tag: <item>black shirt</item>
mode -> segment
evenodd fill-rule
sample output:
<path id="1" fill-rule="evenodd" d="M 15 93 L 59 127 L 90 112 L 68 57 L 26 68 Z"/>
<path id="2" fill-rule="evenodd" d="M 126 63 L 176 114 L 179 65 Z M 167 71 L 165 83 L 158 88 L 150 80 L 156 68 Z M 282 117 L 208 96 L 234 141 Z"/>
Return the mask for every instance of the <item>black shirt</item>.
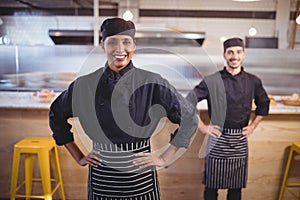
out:
<path id="1" fill-rule="evenodd" d="M 197 117 L 195 108 L 187 101 L 171 86 L 167 80 L 163 79 L 160 75 L 136 68 L 135 68 L 131 61 L 119 74 L 115 75 L 107 66 L 87 75 L 78 78 L 70 85 L 68 89 L 61 93 L 55 101 L 51 105 L 49 114 L 50 126 L 53 132 L 53 136 L 59 146 L 75 140 L 71 131 L 71 125 L 66 121 L 71 117 L 78 117 L 85 132 L 92 140 L 101 143 L 107 143 L 120 144 L 136 142 L 151 137 L 160 119 L 166 117 L 172 122 L 180 126 L 176 131 L 176 136 L 172 139 L 171 144 L 180 147 L 188 147 L 190 140 L 197 128 Z"/>
<path id="2" fill-rule="evenodd" d="M 246 72 L 242 68 L 241 72 L 233 76 L 224 68 L 224 69 L 203 79 L 187 96 L 187 99 L 195 105 L 200 101 L 207 98 L 208 106 L 208 111 L 213 124 L 226 128 L 242 128 L 248 125 L 252 108 L 252 100 L 256 104 L 255 114 L 263 116 L 268 115 L 269 109 L 269 103 L 270 101 L 260 79 L 254 75 Z"/>

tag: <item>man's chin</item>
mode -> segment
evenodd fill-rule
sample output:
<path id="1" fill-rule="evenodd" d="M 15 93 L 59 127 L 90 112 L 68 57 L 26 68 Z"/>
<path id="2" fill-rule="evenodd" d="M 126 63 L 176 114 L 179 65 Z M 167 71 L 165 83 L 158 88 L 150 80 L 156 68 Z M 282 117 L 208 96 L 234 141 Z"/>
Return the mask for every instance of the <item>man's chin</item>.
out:
<path id="1" fill-rule="evenodd" d="M 238 69 L 240 67 L 238 66 L 234 66 L 230 65 L 228 66 L 232 69 Z"/>
<path id="2" fill-rule="evenodd" d="M 232 69 L 237 69 L 241 66 L 238 65 L 234 66 L 232 65 L 230 65 L 228 66 Z"/>

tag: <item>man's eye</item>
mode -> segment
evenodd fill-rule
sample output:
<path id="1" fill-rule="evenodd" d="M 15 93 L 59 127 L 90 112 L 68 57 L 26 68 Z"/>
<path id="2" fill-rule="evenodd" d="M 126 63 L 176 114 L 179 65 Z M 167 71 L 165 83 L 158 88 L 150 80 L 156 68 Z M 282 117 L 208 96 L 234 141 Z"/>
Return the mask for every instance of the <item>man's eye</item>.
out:
<path id="1" fill-rule="evenodd" d="M 131 41 L 127 41 L 127 40 L 122 43 L 125 45 L 130 45 L 131 43 Z"/>

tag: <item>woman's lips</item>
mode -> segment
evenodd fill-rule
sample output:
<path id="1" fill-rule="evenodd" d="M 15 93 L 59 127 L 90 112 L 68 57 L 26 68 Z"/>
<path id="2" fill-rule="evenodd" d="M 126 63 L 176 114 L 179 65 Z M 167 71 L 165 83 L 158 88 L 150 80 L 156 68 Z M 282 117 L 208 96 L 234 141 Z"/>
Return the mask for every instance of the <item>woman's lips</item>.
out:
<path id="1" fill-rule="evenodd" d="M 115 57 L 117 61 L 122 61 L 126 59 L 126 55 L 117 55 L 113 56 Z"/>

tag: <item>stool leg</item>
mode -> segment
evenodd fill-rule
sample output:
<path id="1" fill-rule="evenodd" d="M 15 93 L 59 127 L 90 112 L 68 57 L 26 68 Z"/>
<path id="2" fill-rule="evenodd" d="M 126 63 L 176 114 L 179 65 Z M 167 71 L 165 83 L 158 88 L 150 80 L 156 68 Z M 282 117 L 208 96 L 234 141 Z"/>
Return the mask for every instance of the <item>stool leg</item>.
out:
<path id="1" fill-rule="evenodd" d="M 51 184 L 50 169 L 50 163 L 49 152 L 45 150 L 41 151 L 43 152 L 38 153 L 39 164 L 40 166 L 40 171 L 42 180 L 42 184 L 44 193 L 44 199 L 47 200 L 52 200 Z"/>
<path id="2" fill-rule="evenodd" d="M 59 185 L 61 197 L 62 200 L 65 200 L 64 188 L 63 187 L 62 177 L 60 169 L 60 166 L 58 154 L 57 147 L 55 146 L 52 150 L 52 154 L 54 159 L 55 169 L 58 181 L 57 181 L 60 186 Z"/>
<path id="3" fill-rule="evenodd" d="M 32 179 L 33 165 L 34 155 L 30 154 L 25 154 L 24 158 L 25 168 L 25 181 L 26 191 L 25 189 L 26 193 L 25 192 L 26 196 L 26 200 L 27 200 L 31 199 L 28 197 L 31 195 L 32 189 Z"/>
<path id="4" fill-rule="evenodd" d="M 285 189 L 288 176 L 291 163 L 293 155 L 293 145 L 290 150 L 290 151 L 286 167 L 283 180 L 282 183 L 281 190 L 280 188 L 279 200 L 282 200 L 284 192 Z"/>
<path id="5" fill-rule="evenodd" d="M 20 154 L 18 150 L 14 149 L 14 153 L 13 160 L 12 168 L 11 185 L 11 195 L 10 199 L 13 200 L 15 200 L 17 190 L 16 192 L 16 189 L 18 180 L 19 166 L 20 158 Z"/>

